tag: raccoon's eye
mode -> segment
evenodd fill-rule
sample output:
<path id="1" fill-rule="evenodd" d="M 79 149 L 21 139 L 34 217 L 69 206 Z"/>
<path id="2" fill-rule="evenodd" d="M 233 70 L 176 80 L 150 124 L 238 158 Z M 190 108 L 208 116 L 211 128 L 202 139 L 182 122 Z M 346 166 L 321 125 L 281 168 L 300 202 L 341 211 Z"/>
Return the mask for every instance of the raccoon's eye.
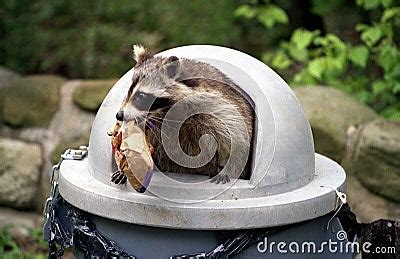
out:
<path id="1" fill-rule="evenodd" d="M 147 96 L 147 94 L 141 92 L 137 92 L 139 93 L 135 94 L 135 100 L 145 100 Z"/>
<path id="2" fill-rule="evenodd" d="M 155 97 L 150 94 L 145 93 L 141 92 L 136 92 L 133 97 L 133 102 L 136 107 L 142 110 L 149 109 L 155 98 Z"/>

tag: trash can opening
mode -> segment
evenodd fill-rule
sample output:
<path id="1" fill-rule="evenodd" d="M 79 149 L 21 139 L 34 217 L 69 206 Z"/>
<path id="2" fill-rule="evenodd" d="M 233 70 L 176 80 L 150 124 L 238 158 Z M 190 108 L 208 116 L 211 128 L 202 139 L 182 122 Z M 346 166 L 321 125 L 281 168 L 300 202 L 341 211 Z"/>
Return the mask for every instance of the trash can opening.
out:
<path id="1" fill-rule="evenodd" d="M 315 172 L 315 162 L 313 142 L 310 126 L 298 101 L 289 87 L 276 73 L 259 61 L 244 53 L 227 48 L 212 46 L 199 46 L 180 47 L 162 52 L 156 56 L 185 58 L 207 63 L 223 72 L 234 84 L 254 109 L 255 119 L 252 140 L 252 145 L 249 150 L 250 164 L 251 171 L 247 178 L 235 180 L 225 184 L 216 184 L 208 180 L 208 176 L 199 175 L 155 172 L 147 191 L 171 198 L 189 197 L 203 199 L 207 197 L 220 195 L 233 197 L 232 192 L 241 197 L 271 195 L 286 192 L 308 184 L 313 179 Z M 89 162 L 89 169 L 93 177 L 111 186 L 110 177 L 115 170 L 110 139 L 105 133 L 115 122 L 115 118 L 128 91 L 132 84 L 132 78 L 135 72 L 133 68 L 118 81 L 105 99 L 97 115 L 91 132 Z M 234 146 L 231 152 L 231 163 L 238 162 L 237 153 Z M 172 153 L 181 146 L 174 142 L 171 149 Z M 121 189 L 132 190 L 129 186 L 120 186 Z M 237 143 L 237 137 L 233 133 L 232 141 Z M 241 147 L 239 141 L 237 145 L 236 150 Z M 210 146 L 208 141 L 204 146 Z"/>
<path id="2" fill-rule="evenodd" d="M 111 181 L 117 168 L 110 137 L 107 132 L 115 126 L 116 116 L 133 82 L 136 67 L 128 71 L 112 88 L 103 102 L 96 116 L 91 132 L 88 157 L 80 161 L 64 161 L 60 169 L 59 189 L 62 197 L 75 206 L 89 212 L 109 218 L 137 224 L 175 228 L 196 229 L 239 229 L 275 226 L 302 221 L 324 215 L 335 209 L 337 197 L 336 191 L 345 187 L 345 173 L 338 164 L 325 157 L 315 153 L 310 125 L 301 106 L 290 87 L 270 68 L 256 59 L 242 52 L 223 47 L 204 45 L 191 45 L 168 50 L 155 55 L 171 60 L 190 59 L 206 63 L 218 69 L 231 79 L 253 106 L 256 119 L 254 125 L 253 144 L 251 152 L 251 173 L 248 179 L 232 180 L 224 184 L 211 182 L 208 175 L 201 175 L 161 172 L 154 171 L 150 182 L 145 191 L 139 186 L 134 187 L 130 184 L 116 184 Z M 172 153 L 179 147 L 179 141 L 171 143 Z M 197 108 L 211 108 L 203 105 L 201 99 Z M 232 134 L 232 140 L 236 142 L 237 134 Z M 205 147 L 211 142 L 202 140 Z M 128 142 L 128 147 L 139 142 Z M 150 167 L 151 162 L 142 164 Z M 119 119 L 126 114 L 119 114 Z M 233 150 L 232 155 L 239 153 Z M 195 106 L 189 106 L 189 111 Z M 233 126 L 233 132 L 238 129 Z"/>

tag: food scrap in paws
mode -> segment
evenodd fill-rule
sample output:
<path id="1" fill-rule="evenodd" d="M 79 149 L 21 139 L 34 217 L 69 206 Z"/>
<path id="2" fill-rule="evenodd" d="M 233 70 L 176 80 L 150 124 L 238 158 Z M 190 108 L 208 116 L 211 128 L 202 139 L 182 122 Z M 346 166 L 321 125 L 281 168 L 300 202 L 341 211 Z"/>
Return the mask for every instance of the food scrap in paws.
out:
<path id="1" fill-rule="evenodd" d="M 151 157 L 153 148 L 146 142 L 144 132 L 136 125 L 132 122 L 124 123 L 117 121 L 113 129 L 108 132 L 108 135 L 112 137 L 111 141 L 112 145 L 112 149 L 118 169 L 117 171 L 113 173 L 111 181 L 116 184 L 122 184 L 126 182 L 126 178 L 132 187 L 137 191 L 143 193 L 147 188 L 150 182 L 152 176 L 153 162 Z"/>

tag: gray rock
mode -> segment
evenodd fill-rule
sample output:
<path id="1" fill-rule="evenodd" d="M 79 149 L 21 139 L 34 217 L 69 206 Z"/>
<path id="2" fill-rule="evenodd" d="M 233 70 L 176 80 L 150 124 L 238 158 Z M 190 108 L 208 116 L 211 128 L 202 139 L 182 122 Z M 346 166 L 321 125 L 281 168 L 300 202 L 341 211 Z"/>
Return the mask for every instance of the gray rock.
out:
<path id="1" fill-rule="evenodd" d="M 37 211 L 41 212 L 45 201 L 49 195 L 50 191 L 50 180 L 49 173 L 53 164 L 59 160 L 61 152 L 65 151 L 66 148 L 71 148 L 81 145 L 87 145 L 91 127 L 95 116 L 93 113 L 82 110 L 73 103 L 73 94 L 76 89 L 80 85 L 80 81 L 76 80 L 68 81 L 60 87 L 60 101 L 58 110 L 54 115 L 48 127 L 39 127 L 13 128 L 6 125 L 0 125 L 0 136 L 12 139 L 19 139 L 26 142 L 32 143 L 41 143 L 43 162 L 41 168 L 41 173 L 39 187 L 35 201 L 37 201 L 36 207 Z M 53 154 L 55 158 L 52 162 L 51 158 Z"/>
<path id="2" fill-rule="evenodd" d="M 400 202 L 400 122 L 379 119 L 374 121 L 361 125 L 350 133 L 347 145 L 345 158 L 343 160 L 342 164 L 348 173 L 356 176 L 361 183 L 371 191 L 393 201 Z"/>
<path id="3" fill-rule="evenodd" d="M 47 137 L 42 139 L 40 143 L 42 144 L 44 156 L 44 164 L 42 168 L 42 175 L 38 197 L 39 203 L 38 211 L 42 211 L 42 207 L 50 192 L 50 183 L 49 172 L 53 164 L 58 162 L 60 155 L 65 149 L 76 147 L 76 144 L 81 145 L 88 145 L 88 137 L 90 133 L 91 127 L 95 117 L 93 113 L 82 110 L 73 103 L 73 94 L 80 84 L 80 80 L 72 80 L 66 82 L 61 88 L 60 94 L 61 98 L 59 109 L 54 116 L 46 133 Z M 25 139 L 32 132 L 27 131 L 20 135 L 20 137 Z"/>
<path id="4" fill-rule="evenodd" d="M 22 211 L 9 208 L 0 207 L 0 228 L 4 226 L 11 225 L 25 227 L 30 228 L 34 228 L 41 227 L 43 223 L 42 221 L 43 217 L 43 216 L 37 213 L 28 211 Z"/>
<path id="5" fill-rule="evenodd" d="M 20 75 L 4 67 L 0 66 L 0 88 L 8 84 L 12 79 L 20 77 L 18 76 Z"/>
<path id="6" fill-rule="evenodd" d="M 40 176 L 40 171 L 42 163 L 42 152 L 40 146 L 36 144 L 30 144 L 17 140 L 5 138 L 0 138 L 0 206 L 5 206 L 22 209 L 30 209 L 35 207 L 35 199 L 38 191 L 38 187 Z"/>
<path id="7" fill-rule="evenodd" d="M 348 128 L 356 125 L 376 119 L 378 116 L 373 110 L 338 90 L 330 87 L 318 86 L 310 87 L 298 87 L 293 90 L 301 103 L 310 122 L 313 132 L 315 147 L 316 151 L 337 161 L 340 162 L 343 156 L 347 137 L 346 133 Z"/>
<path id="8" fill-rule="evenodd" d="M 375 221 L 379 219 L 383 219 L 400 220 L 400 203 L 390 201 L 381 196 L 377 195 L 373 193 L 363 186 L 360 182 L 354 175 L 348 174 L 347 177 L 347 198 L 352 210 L 357 216 L 359 222 L 367 223 Z"/>

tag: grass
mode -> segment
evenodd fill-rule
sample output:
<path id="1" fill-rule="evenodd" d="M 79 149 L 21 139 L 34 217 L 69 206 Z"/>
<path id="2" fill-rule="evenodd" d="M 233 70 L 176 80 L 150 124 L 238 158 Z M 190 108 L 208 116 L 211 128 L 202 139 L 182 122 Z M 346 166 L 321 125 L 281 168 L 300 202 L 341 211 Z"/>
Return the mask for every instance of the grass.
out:
<path id="1" fill-rule="evenodd" d="M 29 76 L 12 80 L 6 87 L 0 89 L 0 119 L 6 124 L 16 127 L 33 127 L 31 126 L 45 127 L 49 124 L 54 114 L 58 109 L 60 98 L 60 88 L 65 80 L 61 77 L 49 75 L 36 75 L 34 76 Z"/>
<path id="2" fill-rule="evenodd" d="M 47 250 L 48 252 L 47 243 L 43 239 L 43 233 L 42 229 L 29 229 L 29 236 L 28 236 L 22 240 L 18 240 L 14 239 L 10 233 L 10 226 L 7 226 L 0 228 L 0 258 L 5 259 L 22 259 L 29 258 L 38 259 L 47 258 Z"/>
<path id="3" fill-rule="evenodd" d="M 102 102 L 111 88 L 115 84 L 116 80 L 86 80 L 81 83 L 75 91 L 74 90 L 73 97 L 74 103 L 84 110 L 92 112 L 96 112 L 99 108 Z"/>

